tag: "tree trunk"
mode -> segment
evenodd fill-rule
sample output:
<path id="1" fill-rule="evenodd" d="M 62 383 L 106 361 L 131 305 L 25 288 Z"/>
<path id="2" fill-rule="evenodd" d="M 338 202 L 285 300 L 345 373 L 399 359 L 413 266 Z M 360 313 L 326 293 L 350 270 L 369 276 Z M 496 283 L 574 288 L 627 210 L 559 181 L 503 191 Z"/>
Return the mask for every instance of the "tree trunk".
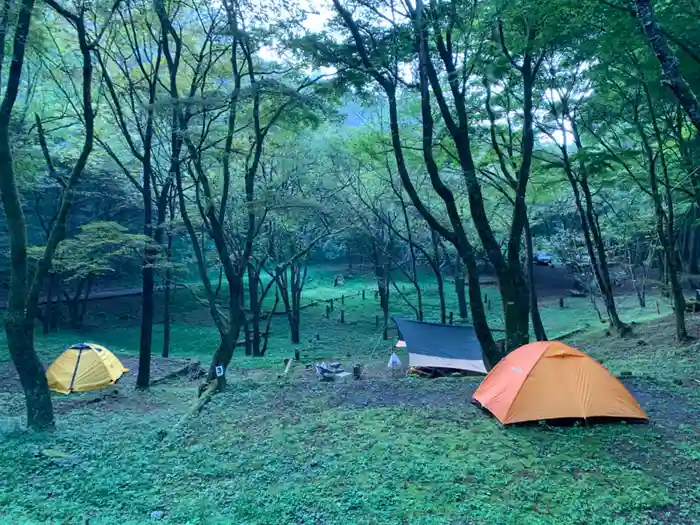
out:
<path id="1" fill-rule="evenodd" d="M 245 315 L 244 320 L 243 330 L 245 339 L 245 356 L 249 356 L 253 355 L 252 345 L 252 341 L 250 325 L 251 324 L 249 318 Z"/>
<path id="2" fill-rule="evenodd" d="M 249 307 L 251 314 L 252 336 L 252 341 L 251 352 L 253 356 L 261 356 L 261 339 L 260 330 L 262 305 L 260 304 L 259 291 L 260 276 L 258 269 L 252 264 L 248 264 L 248 273 Z"/>
<path id="3" fill-rule="evenodd" d="M 171 193 L 167 203 L 170 223 L 167 231 L 166 262 L 166 267 L 164 289 L 163 320 L 163 338 L 162 357 L 169 358 L 171 334 L 171 317 L 170 312 L 171 292 L 173 272 L 172 270 L 173 258 L 173 237 L 174 205 L 172 193 Z M 171 183 L 168 191 L 173 192 L 173 187 Z"/>
<path id="4" fill-rule="evenodd" d="M 511 351 L 527 343 L 529 338 L 529 329 L 530 309 L 529 290 L 526 281 L 519 268 L 509 268 L 508 273 L 512 275 L 502 280 L 503 284 L 499 287 L 504 304 L 505 338 L 506 351 Z M 508 285 L 509 280 L 512 284 Z"/>
<path id="5" fill-rule="evenodd" d="M 169 356 L 171 333 L 170 305 L 171 297 L 171 284 L 172 272 L 169 266 L 166 272 L 164 290 L 163 319 L 163 337 L 162 358 L 168 358 Z"/>
<path id="6" fill-rule="evenodd" d="M 91 273 L 86 280 L 86 284 L 85 293 L 82 300 L 80 304 L 80 311 L 78 319 L 78 327 L 82 328 L 87 309 L 87 306 L 92 289 L 94 280 L 94 277 Z"/>
<path id="7" fill-rule="evenodd" d="M 621 321 L 618 315 L 610 279 L 606 253 L 601 230 L 597 218 L 587 176 L 587 168 L 582 157 L 579 162 L 581 172 L 577 178 L 573 171 L 568 154 L 566 143 L 562 149 L 565 171 L 572 188 L 576 206 L 579 216 L 586 246 L 597 285 L 602 295 L 610 323 L 621 336 L 629 332 L 629 327 Z M 584 149 L 575 120 L 570 118 L 575 144 L 579 152 L 583 153 Z M 563 114 L 569 116 L 566 107 Z"/>
<path id="8" fill-rule="evenodd" d="M 16 316 L 14 312 L 6 312 L 5 327 L 7 338 L 7 345 L 14 364 L 18 373 L 22 387 L 25 393 L 27 414 L 27 424 L 29 428 L 40 429 L 53 428 L 54 420 L 51 398 L 44 368 L 36 353 L 34 346 L 34 334 L 33 323 L 26 322 L 22 316 Z"/>
<path id="9" fill-rule="evenodd" d="M 154 273 L 155 255 L 152 247 L 147 247 L 142 270 L 142 304 L 140 337 L 139 358 L 139 364 L 136 384 L 136 388 L 145 389 L 149 387 L 150 381 L 150 372 L 152 345 L 152 329 L 154 314 Z M 149 217 L 148 235 L 150 238 L 150 213 L 146 213 Z M 150 209 L 150 198 L 146 207 Z"/>
<path id="10" fill-rule="evenodd" d="M 290 323 L 292 343 L 295 344 L 300 344 L 301 300 L 301 294 L 306 274 L 306 269 L 302 269 L 299 265 L 299 263 L 296 263 L 291 266 L 291 314 Z"/>
<path id="11" fill-rule="evenodd" d="M 53 300 L 55 290 L 56 278 L 56 273 L 51 273 L 49 277 L 48 287 L 42 320 L 43 334 L 47 335 L 50 331 L 52 323 L 52 319 L 54 311 Z"/>
<path id="12" fill-rule="evenodd" d="M 465 280 L 462 262 L 458 257 L 454 264 L 455 276 L 455 287 L 458 300 L 459 318 L 464 320 L 468 319 L 468 305 L 466 297 Z"/>
<path id="13" fill-rule="evenodd" d="M 433 251 L 433 255 L 435 263 L 435 271 L 438 291 L 440 312 L 440 320 L 442 324 L 446 324 L 447 320 L 446 307 L 444 288 L 444 281 L 442 271 L 442 263 L 440 255 L 440 251 L 438 235 L 434 230 L 431 230 L 431 238 Z"/>
<path id="14" fill-rule="evenodd" d="M 669 274 L 671 289 L 673 300 L 675 324 L 676 328 L 676 334 L 678 341 L 684 341 L 688 339 L 688 336 L 685 321 L 685 300 L 680 282 L 678 278 L 678 269 L 676 263 L 669 261 Z M 673 255 L 671 257 L 673 260 Z"/>
<path id="15" fill-rule="evenodd" d="M 695 224 L 696 218 L 696 214 L 695 212 L 696 208 L 694 204 L 692 218 L 693 223 L 690 226 L 688 253 L 688 269 L 690 274 L 696 275 L 700 272 L 698 268 L 698 237 L 697 232 L 698 228 Z"/>
<path id="16" fill-rule="evenodd" d="M 59 275 L 55 274 L 56 281 L 55 294 L 55 304 L 53 304 L 53 312 L 51 317 L 50 332 L 57 332 L 60 323 L 61 313 L 61 307 L 63 298 L 62 293 L 62 282 Z"/>
<path id="17" fill-rule="evenodd" d="M 272 308 L 266 322 L 265 331 L 266 336 L 264 337 L 264 341 L 261 346 L 260 355 L 261 357 L 265 355 L 268 347 L 270 330 L 272 319 L 275 312 L 279 303 L 280 299 L 278 290 L 276 290 L 275 300 Z"/>
<path id="18" fill-rule="evenodd" d="M 643 84 L 658 149 L 657 153 L 663 170 L 665 193 L 665 198 L 661 196 L 656 167 L 657 157 L 654 153 L 649 139 L 639 119 L 638 106 L 634 106 L 634 116 L 637 127 L 642 140 L 643 149 L 647 159 L 647 166 L 649 173 L 649 180 L 650 194 L 653 201 L 656 221 L 657 233 L 665 255 L 667 274 L 670 284 L 675 319 L 677 340 L 684 341 L 688 338 L 685 322 L 685 301 L 678 276 L 679 261 L 675 239 L 674 210 L 671 184 L 664 149 L 664 141 L 656 121 L 653 102 L 647 84 Z M 666 204 L 666 209 L 664 210 L 664 199 Z"/>
<path id="19" fill-rule="evenodd" d="M 437 286 L 439 299 L 440 317 L 440 322 L 445 325 L 447 321 L 446 306 L 444 286 L 444 280 L 441 274 L 439 272 L 436 277 L 437 281 Z"/>
<path id="20" fill-rule="evenodd" d="M 688 115 L 696 130 L 700 134 L 700 104 L 696 95 L 683 77 L 680 70 L 680 62 L 668 44 L 667 40 L 657 22 L 650 0 L 634 0 L 636 5 L 636 16 L 639 21 L 643 33 L 647 40 L 652 51 L 659 61 L 663 75 L 663 83 L 670 88 Z"/>
<path id="21" fill-rule="evenodd" d="M 9 239 L 11 270 L 9 293 L 4 321 L 8 350 L 19 376 L 25 395 L 28 427 L 38 429 L 52 428 L 54 424 L 52 403 L 44 368 L 34 348 L 34 316 L 32 311 L 27 315 L 26 308 L 36 308 L 36 304 L 28 304 L 27 293 L 27 240 L 26 221 L 23 211 L 14 169 L 10 133 L 12 110 L 18 94 L 28 33 L 34 5 L 33 0 L 23 0 L 19 9 L 13 42 L 12 60 L 9 64 L 9 73 L 0 110 L 0 191 Z"/>
<path id="22" fill-rule="evenodd" d="M 291 339 L 292 344 L 300 344 L 300 324 L 299 319 L 292 314 L 289 314 L 289 323 L 290 327 Z"/>
<path id="23" fill-rule="evenodd" d="M 546 341 L 547 338 L 540 314 L 538 303 L 534 273 L 534 254 L 532 238 L 530 228 L 529 220 L 528 219 L 525 226 L 526 254 L 527 260 L 526 265 L 530 298 L 530 310 L 534 332 L 538 341 Z"/>
<path id="24" fill-rule="evenodd" d="M 80 278 L 76 286 L 75 294 L 71 297 L 66 294 L 66 298 L 67 306 L 69 311 L 71 328 L 77 331 L 80 327 L 80 302 L 82 295 L 84 286 L 86 282 L 86 279 Z"/>

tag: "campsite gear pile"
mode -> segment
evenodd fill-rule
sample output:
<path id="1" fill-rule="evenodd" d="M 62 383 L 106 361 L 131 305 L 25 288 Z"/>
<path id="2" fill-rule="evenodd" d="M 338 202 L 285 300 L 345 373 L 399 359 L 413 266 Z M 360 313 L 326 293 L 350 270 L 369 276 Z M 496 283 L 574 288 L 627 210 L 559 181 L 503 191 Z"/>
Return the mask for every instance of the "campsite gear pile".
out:
<path id="1" fill-rule="evenodd" d="M 341 363 L 338 362 L 327 364 L 324 362 L 313 364 L 317 377 L 322 381 L 333 381 L 337 377 L 345 377 L 350 375 L 350 372 L 345 372 L 342 367 Z"/>
<path id="2" fill-rule="evenodd" d="M 49 388 L 54 391 L 65 394 L 100 389 L 113 384 L 128 370 L 122 364 L 117 357 L 104 347 L 94 344 L 81 343 L 70 347 L 66 350 L 51 364 L 46 373 Z"/>

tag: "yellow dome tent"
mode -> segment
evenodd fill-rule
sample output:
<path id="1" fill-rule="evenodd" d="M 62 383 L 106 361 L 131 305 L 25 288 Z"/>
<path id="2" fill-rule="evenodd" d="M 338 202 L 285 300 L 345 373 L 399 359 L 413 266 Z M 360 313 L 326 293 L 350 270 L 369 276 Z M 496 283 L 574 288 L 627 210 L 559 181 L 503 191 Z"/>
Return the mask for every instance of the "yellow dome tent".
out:
<path id="1" fill-rule="evenodd" d="M 72 346 L 60 355 L 47 370 L 47 378 L 50 389 L 63 394 L 100 389 L 115 383 L 128 370 L 122 364 L 117 357 L 104 347 L 94 344 L 87 344 L 83 343 Z"/>

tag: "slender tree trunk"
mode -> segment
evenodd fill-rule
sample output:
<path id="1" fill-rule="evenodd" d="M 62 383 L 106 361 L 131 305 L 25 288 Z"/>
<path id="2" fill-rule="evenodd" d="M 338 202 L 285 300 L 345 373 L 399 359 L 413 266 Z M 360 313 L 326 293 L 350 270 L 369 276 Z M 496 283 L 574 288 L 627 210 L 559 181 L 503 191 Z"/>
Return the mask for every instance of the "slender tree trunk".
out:
<path id="1" fill-rule="evenodd" d="M 669 273 L 674 309 L 674 314 L 677 340 L 684 341 L 688 339 L 688 337 L 685 320 L 685 300 L 680 282 L 678 278 L 678 269 L 675 263 L 669 262 Z"/>
<path id="2" fill-rule="evenodd" d="M 697 236 L 698 227 L 694 224 L 697 219 L 696 206 L 693 204 L 692 209 L 693 211 L 691 217 L 692 223 L 689 227 L 690 229 L 688 245 L 688 270 L 691 275 L 696 275 L 700 272 L 698 266 L 698 234 Z"/>
<path id="3" fill-rule="evenodd" d="M 446 305 L 444 287 L 444 280 L 442 272 L 442 264 L 440 255 L 440 251 L 438 235 L 434 230 L 431 230 L 431 238 L 433 250 L 433 255 L 435 262 L 437 287 L 438 289 L 440 312 L 440 320 L 443 325 L 447 323 Z"/>
<path id="4" fill-rule="evenodd" d="M 61 307 L 63 298 L 62 293 L 62 282 L 60 276 L 57 274 L 55 274 L 56 283 L 55 290 L 55 302 L 53 305 L 53 312 L 51 318 L 50 331 L 55 332 L 57 331 L 60 323 L 61 313 Z"/>
<path id="5" fill-rule="evenodd" d="M 75 293 L 72 297 L 66 296 L 68 309 L 70 314 L 71 326 L 74 330 L 78 330 L 80 327 L 80 309 L 81 299 L 83 292 L 83 288 L 86 282 L 86 278 L 80 278 L 77 284 Z"/>
<path id="6" fill-rule="evenodd" d="M 245 356 L 249 356 L 253 355 L 252 342 L 250 323 L 250 319 L 246 316 L 244 322 L 243 330 L 245 339 Z"/>
<path id="7" fill-rule="evenodd" d="M 9 73 L 4 95 L 0 108 L 0 194 L 8 230 L 11 266 L 11 274 L 7 309 L 4 316 L 4 321 L 8 350 L 19 376 L 25 394 L 28 427 L 39 429 L 52 428 L 54 424 L 52 403 L 44 368 L 34 348 L 34 316 L 31 310 L 37 306 L 28 304 L 27 293 L 27 240 L 26 223 L 17 186 L 12 155 L 10 131 L 12 112 L 20 83 L 27 38 L 34 4 L 33 0 L 23 0 L 18 13 L 13 43 L 12 60 L 9 65 Z"/>
<path id="8" fill-rule="evenodd" d="M 162 358 L 168 358 L 170 351 L 171 329 L 170 309 L 171 295 L 171 284 L 172 272 L 169 267 L 166 271 L 164 289 L 163 320 L 163 335 Z"/>
<path id="9" fill-rule="evenodd" d="M 291 266 L 290 271 L 291 275 L 290 279 L 291 285 L 291 315 L 290 319 L 291 337 L 293 344 L 300 344 L 300 327 L 301 305 L 301 269 L 296 263 Z"/>
<path id="10" fill-rule="evenodd" d="M 657 22 L 650 0 L 634 0 L 636 5 L 636 16 L 652 51 L 659 61 L 663 75 L 663 83 L 670 88 L 688 115 L 696 130 L 700 134 L 700 104 L 696 95 L 683 77 L 680 71 L 680 62 L 669 45 L 666 38 Z"/>
<path id="11" fill-rule="evenodd" d="M 565 172 L 572 188 L 576 207 L 578 212 L 586 246 L 596 282 L 603 298 L 609 320 L 614 329 L 621 335 L 629 333 L 629 327 L 620 320 L 617 311 L 609 274 L 609 269 L 602 234 L 597 219 L 591 192 L 588 184 L 587 167 L 582 158 L 579 165 L 581 172 L 578 179 L 572 168 L 566 142 L 562 149 Z M 570 118 L 575 145 L 580 153 L 584 150 L 575 120 L 569 116 L 567 107 L 563 113 Z M 569 132 L 564 130 L 565 135 Z"/>
<path id="12" fill-rule="evenodd" d="M 48 334 L 51 329 L 53 313 L 54 312 L 53 299 L 55 290 L 56 278 L 56 273 L 51 273 L 49 277 L 47 294 L 46 295 L 46 299 L 42 321 L 43 331 L 44 334 Z"/>
<path id="13" fill-rule="evenodd" d="M 92 289 L 94 280 L 94 277 L 91 273 L 86 280 L 86 284 L 85 293 L 80 304 L 80 310 L 78 320 L 78 327 L 82 328 L 87 310 L 87 306 Z"/>
<path id="14" fill-rule="evenodd" d="M 171 182 L 169 189 L 170 195 L 167 203 L 169 215 L 169 222 L 167 234 L 165 284 L 164 282 L 163 326 L 163 338 L 162 357 L 166 358 L 169 357 L 171 336 L 171 319 L 170 308 L 173 271 L 172 267 L 173 261 L 173 237 L 174 205 L 172 193 L 174 189 Z"/>
<path id="15" fill-rule="evenodd" d="M 280 300 L 279 291 L 280 290 L 276 289 L 275 301 L 268 317 L 266 323 L 265 332 L 266 336 L 264 338 L 260 352 L 261 357 L 265 355 L 267 350 L 272 319 Z"/>
<path id="16" fill-rule="evenodd" d="M 668 279 L 669 277 L 676 327 L 676 336 L 679 341 L 685 341 L 688 337 L 685 322 L 685 301 L 678 277 L 679 262 L 676 244 L 674 218 L 674 210 L 671 184 L 664 151 L 664 141 L 657 123 L 652 99 L 647 85 L 643 84 L 658 150 L 658 155 L 663 171 L 664 178 L 665 196 L 662 197 L 659 186 L 656 166 L 657 158 L 653 151 L 650 141 L 639 118 L 638 107 L 634 106 L 634 116 L 637 127 L 642 140 L 643 150 L 646 155 L 649 175 L 650 192 L 654 205 L 657 233 L 665 255 Z M 664 211 L 664 199 L 666 206 Z"/>
<path id="17" fill-rule="evenodd" d="M 261 356 L 261 339 L 260 330 L 262 305 L 260 303 L 259 290 L 260 275 L 258 269 L 252 264 L 248 264 L 248 271 L 249 308 L 251 312 L 252 336 L 252 345 L 251 352 L 253 356 Z"/>
<path id="18" fill-rule="evenodd" d="M 455 277 L 455 287 L 458 300 L 459 315 L 461 319 L 465 320 L 468 319 L 468 306 L 466 296 L 466 287 L 462 260 L 457 258 L 454 265 Z"/>
<path id="19" fill-rule="evenodd" d="M 526 243 L 526 254 L 527 260 L 526 265 L 530 299 L 530 310 L 534 332 L 538 341 L 546 341 L 547 338 L 540 314 L 538 303 L 534 273 L 534 254 L 532 238 L 530 228 L 529 220 L 527 219 L 524 232 Z"/>
<path id="20" fill-rule="evenodd" d="M 139 358 L 139 365 L 136 383 L 136 387 L 140 389 L 145 389 L 149 387 L 150 381 L 150 372 L 152 345 L 152 329 L 154 314 L 154 292 L 155 284 L 154 273 L 155 255 L 152 247 L 147 246 L 142 271 L 142 303 Z M 151 213 L 147 211 L 148 231 L 144 233 L 150 237 L 151 229 L 150 225 L 151 217 Z M 146 209 L 150 209 L 150 199 L 148 199 Z"/>

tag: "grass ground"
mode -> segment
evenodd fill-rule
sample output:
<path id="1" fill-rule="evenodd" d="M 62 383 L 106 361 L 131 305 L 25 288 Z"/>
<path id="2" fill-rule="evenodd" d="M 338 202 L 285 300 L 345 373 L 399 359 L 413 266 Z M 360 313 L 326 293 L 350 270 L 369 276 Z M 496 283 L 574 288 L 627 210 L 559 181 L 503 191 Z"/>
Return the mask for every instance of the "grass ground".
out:
<path id="1" fill-rule="evenodd" d="M 276 319 L 268 357 L 255 359 L 236 356 L 229 391 L 218 396 L 171 439 L 160 441 L 161 434 L 174 426 L 196 398 L 197 383 L 181 377 L 142 393 L 123 388 L 96 403 L 83 403 L 59 414 L 57 431 L 47 436 L 21 433 L 22 396 L 14 392 L 0 393 L 0 523 L 140 524 L 155 521 L 177 524 L 564 524 L 700 524 L 700 491 L 695 483 L 700 472 L 700 399 L 696 355 L 700 344 L 674 345 L 671 321 L 664 318 L 636 324 L 633 337 L 622 340 L 605 334 L 587 303 L 568 299 L 566 309 L 544 300 L 543 316 L 550 333 L 592 326 L 588 331 L 574 335 L 571 342 L 599 359 L 624 380 L 651 417 L 650 425 L 611 425 L 563 427 L 531 426 L 504 428 L 468 402 L 479 378 L 412 379 L 391 377 L 385 368 L 391 342 L 383 342 L 375 325 L 376 301 L 368 294 L 364 302 L 360 297 L 345 300 L 346 324 L 338 323 L 339 306 L 329 320 L 322 306 L 305 310 L 302 362 L 282 377 L 282 359 L 290 354 L 283 317 Z M 201 315 L 181 301 L 173 334 L 173 355 L 195 357 L 206 361 L 217 339 Z M 51 359 L 66 345 L 82 339 L 96 340 L 123 355 L 133 355 L 138 341 L 137 329 L 125 327 L 55 335 L 37 340 L 44 359 Z M 319 383 L 304 365 L 320 358 L 338 359 L 346 365 L 359 361 L 367 366 L 364 379 Z M 629 319 L 646 317 L 624 299 L 622 316 Z M 700 323 L 691 320 L 690 333 L 700 335 Z"/>

